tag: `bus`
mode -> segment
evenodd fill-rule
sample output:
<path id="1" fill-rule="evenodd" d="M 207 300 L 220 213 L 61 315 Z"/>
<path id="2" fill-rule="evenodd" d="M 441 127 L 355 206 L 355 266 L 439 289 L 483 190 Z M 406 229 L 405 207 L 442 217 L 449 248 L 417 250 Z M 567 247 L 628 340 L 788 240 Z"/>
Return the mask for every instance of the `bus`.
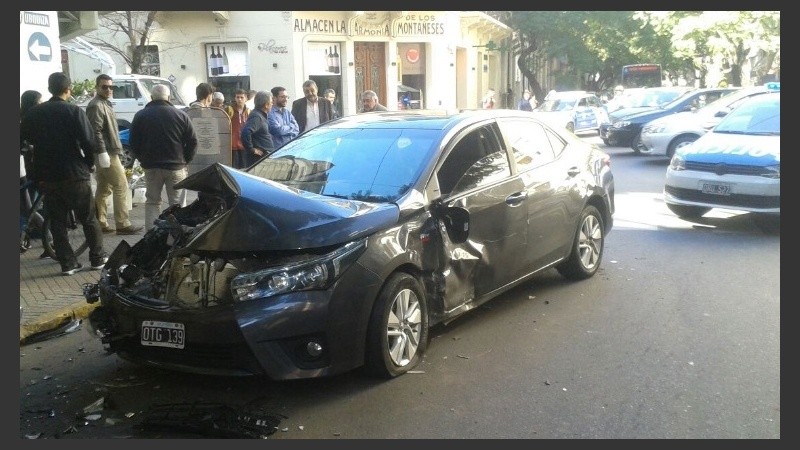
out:
<path id="1" fill-rule="evenodd" d="M 634 64 L 622 66 L 622 70 L 621 85 L 625 88 L 658 87 L 662 87 L 662 70 L 660 64 Z"/>

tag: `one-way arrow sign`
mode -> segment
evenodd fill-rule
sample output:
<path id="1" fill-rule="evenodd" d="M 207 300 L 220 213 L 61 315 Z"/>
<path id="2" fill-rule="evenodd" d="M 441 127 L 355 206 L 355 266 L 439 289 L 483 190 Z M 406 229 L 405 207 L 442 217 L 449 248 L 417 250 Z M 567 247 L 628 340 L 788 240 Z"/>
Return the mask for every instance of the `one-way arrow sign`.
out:
<path id="1" fill-rule="evenodd" d="M 35 32 L 30 36 L 28 43 L 28 48 L 29 58 L 33 61 L 51 61 L 52 57 L 52 50 L 50 42 L 46 35 L 40 32 Z"/>

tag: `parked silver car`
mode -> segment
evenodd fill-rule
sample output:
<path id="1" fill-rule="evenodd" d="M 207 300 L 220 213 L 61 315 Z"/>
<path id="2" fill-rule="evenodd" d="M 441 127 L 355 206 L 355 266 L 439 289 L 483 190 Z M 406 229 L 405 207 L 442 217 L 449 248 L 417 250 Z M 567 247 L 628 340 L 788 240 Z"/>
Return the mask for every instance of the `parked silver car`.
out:
<path id="1" fill-rule="evenodd" d="M 641 141 L 644 147 L 640 147 L 640 154 L 659 156 L 665 156 L 671 158 L 677 150 L 693 142 L 719 123 L 730 111 L 746 100 L 754 96 L 779 90 L 779 86 L 772 83 L 768 85 L 745 88 L 720 98 L 698 109 L 662 117 L 651 121 L 644 126 L 641 133 Z"/>

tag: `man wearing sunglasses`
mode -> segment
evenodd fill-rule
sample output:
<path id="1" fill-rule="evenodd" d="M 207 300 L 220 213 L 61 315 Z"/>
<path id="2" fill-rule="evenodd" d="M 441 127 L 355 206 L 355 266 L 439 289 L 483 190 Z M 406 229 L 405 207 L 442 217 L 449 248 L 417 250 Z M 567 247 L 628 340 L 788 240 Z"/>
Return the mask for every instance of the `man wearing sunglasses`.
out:
<path id="1" fill-rule="evenodd" d="M 136 234 L 142 230 L 143 226 L 133 226 L 130 220 L 127 194 L 129 186 L 123 165 L 120 160 L 122 149 L 116 117 L 110 100 L 113 95 L 113 80 L 108 74 L 99 74 L 96 79 L 96 95 L 87 105 L 86 113 L 93 130 L 93 142 L 97 151 L 96 162 L 96 185 L 95 202 L 97 217 L 103 232 L 110 233 L 115 232 L 119 235 L 127 235 Z M 112 194 L 115 228 L 109 225 L 107 214 L 107 197 Z"/>

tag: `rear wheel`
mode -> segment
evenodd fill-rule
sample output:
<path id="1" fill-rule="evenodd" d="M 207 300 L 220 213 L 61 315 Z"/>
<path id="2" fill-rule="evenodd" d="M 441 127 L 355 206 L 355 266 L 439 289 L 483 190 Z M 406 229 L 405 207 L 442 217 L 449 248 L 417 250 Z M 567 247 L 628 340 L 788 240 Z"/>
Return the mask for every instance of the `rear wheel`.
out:
<path id="1" fill-rule="evenodd" d="M 668 209 L 681 218 L 690 219 L 694 219 L 698 218 L 702 216 L 706 213 L 712 208 L 687 205 L 683 205 L 667 204 Z"/>
<path id="2" fill-rule="evenodd" d="M 392 275 L 387 281 L 377 299 L 372 311 L 368 328 L 365 359 L 365 368 L 370 374 L 385 378 L 392 378 L 407 372 L 418 364 L 426 348 L 429 334 L 427 302 L 419 281 L 411 275 L 400 272 Z"/>
<path id="3" fill-rule="evenodd" d="M 602 217 L 598 209 L 588 204 L 582 213 L 578 228 L 575 233 L 571 251 L 569 257 L 555 268 L 561 275 L 569 279 L 578 280 L 592 277 L 598 270 L 603 256 L 605 231 Z"/>
<path id="4" fill-rule="evenodd" d="M 699 138 L 698 136 L 688 135 L 683 135 L 685 136 L 680 136 L 673 140 L 669 145 L 666 152 L 666 156 L 670 158 L 674 155 L 677 150 L 690 144 Z"/>

